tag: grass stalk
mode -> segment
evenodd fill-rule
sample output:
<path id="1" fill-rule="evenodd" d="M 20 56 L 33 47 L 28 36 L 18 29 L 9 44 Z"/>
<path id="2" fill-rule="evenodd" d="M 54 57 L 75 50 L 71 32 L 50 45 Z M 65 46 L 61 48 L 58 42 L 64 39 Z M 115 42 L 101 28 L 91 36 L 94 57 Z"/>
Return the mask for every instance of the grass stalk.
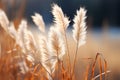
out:
<path id="1" fill-rule="evenodd" d="M 103 74 L 102 73 L 102 65 L 101 58 L 99 58 L 99 68 L 100 74 Z M 102 80 L 102 75 L 101 75 L 100 76 L 100 80 Z"/>
<path id="2" fill-rule="evenodd" d="M 69 51 L 68 44 L 67 36 L 65 32 L 65 40 L 67 49 L 67 53 L 69 65 L 69 69 L 70 75 L 71 77 L 71 63 Z"/>
<path id="3" fill-rule="evenodd" d="M 54 79 L 51 74 L 52 73 L 49 73 L 47 69 L 41 64 L 41 61 L 40 63 L 41 65 L 44 69 L 49 75 L 52 79 L 53 80 L 54 80 Z"/>
<path id="4" fill-rule="evenodd" d="M 79 42 L 77 41 L 76 49 L 75 54 L 73 65 L 72 77 L 71 75 L 72 78 L 75 71 L 76 60 L 77 60 L 78 48 Z"/>

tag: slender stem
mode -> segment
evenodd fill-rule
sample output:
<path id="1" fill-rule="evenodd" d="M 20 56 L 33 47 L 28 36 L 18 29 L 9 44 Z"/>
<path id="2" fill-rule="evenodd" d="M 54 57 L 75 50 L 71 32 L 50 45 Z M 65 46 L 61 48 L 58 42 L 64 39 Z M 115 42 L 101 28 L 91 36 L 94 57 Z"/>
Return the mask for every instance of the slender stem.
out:
<path id="1" fill-rule="evenodd" d="M 49 75 L 52 79 L 53 80 L 54 80 L 54 79 L 51 74 L 52 73 L 48 73 L 50 72 L 43 66 L 41 62 L 40 63 L 41 65 Z"/>
<path id="2" fill-rule="evenodd" d="M 61 61 L 61 72 L 64 70 L 65 71 L 63 64 L 63 61 Z M 64 80 L 64 74 L 62 74 L 62 80 Z"/>
<path id="3" fill-rule="evenodd" d="M 58 72 L 59 68 L 58 70 L 59 66 L 59 62 L 58 51 L 57 52 L 57 70 L 58 68 L 57 73 L 57 80 L 59 80 L 58 75 L 59 77 L 59 70 Z"/>
<path id="4" fill-rule="evenodd" d="M 68 44 L 67 36 L 65 32 L 65 38 L 67 50 L 68 59 L 69 63 L 69 68 L 70 76 L 71 78 L 71 63 L 69 51 Z"/>
<path id="5" fill-rule="evenodd" d="M 73 66 L 72 78 L 73 77 L 74 69 L 75 71 L 75 66 L 77 58 L 78 48 L 78 44 L 79 44 L 77 40 L 77 42 L 75 54 Z"/>
<path id="6" fill-rule="evenodd" d="M 24 62 L 24 60 L 21 53 L 19 53 L 21 61 L 23 60 Z M 27 72 L 26 68 L 25 68 L 24 64 L 22 65 L 25 72 Z"/>
<path id="7" fill-rule="evenodd" d="M 101 58 L 99 58 L 99 69 L 101 75 L 102 73 L 102 65 Z M 102 80 L 102 74 L 100 77 L 100 80 Z"/>
<path id="8" fill-rule="evenodd" d="M 2 55 L 1 56 L 2 53 L 1 44 L 0 42 L 0 59 Z"/>
<path id="9" fill-rule="evenodd" d="M 57 64 L 57 70 L 58 68 L 57 73 L 57 80 L 59 80 L 58 75 L 59 77 L 59 70 L 58 72 L 59 68 L 58 70 L 59 66 L 59 61 Z"/>

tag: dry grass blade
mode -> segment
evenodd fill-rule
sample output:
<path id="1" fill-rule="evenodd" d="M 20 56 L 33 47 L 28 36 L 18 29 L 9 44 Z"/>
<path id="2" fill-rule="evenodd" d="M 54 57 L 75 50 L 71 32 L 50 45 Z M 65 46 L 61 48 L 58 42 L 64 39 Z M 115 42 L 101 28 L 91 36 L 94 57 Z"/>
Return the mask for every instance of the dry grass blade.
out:
<path id="1" fill-rule="evenodd" d="M 97 53 L 100 55 L 104 62 L 104 68 L 105 76 L 105 80 L 106 80 L 107 74 L 107 62 L 104 57 L 101 53 Z"/>
<path id="2" fill-rule="evenodd" d="M 97 53 L 95 60 L 92 66 L 92 67 L 91 80 L 94 78 L 95 65 L 96 65 L 98 57 L 99 57 L 99 61 L 100 59 L 99 64 L 99 66 L 100 70 L 99 68 L 100 72 L 100 76 L 99 74 L 100 78 L 101 80 L 102 78 L 102 67 L 101 58 L 102 58 L 104 62 L 104 66 L 105 70 L 104 68 L 105 73 L 103 74 L 105 74 L 105 78 L 106 78 L 107 68 L 107 63 L 103 56 L 101 55 L 103 54 Z"/>
<path id="3" fill-rule="evenodd" d="M 105 76 L 105 80 L 106 80 L 107 76 L 107 62 L 104 58 L 104 66 Z"/>
<path id="4" fill-rule="evenodd" d="M 32 16 L 32 18 L 34 23 L 38 26 L 40 31 L 43 32 L 45 32 L 45 25 L 43 19 L 41 15 L 37 13 L 36 12 L 34 16 Z"/>
<path id="5" fill-rule="evenodd" d="M 102 73 L 102 62 L 100 57 L 99 60 L 99 68 L 100 74 L 103 74 Z M 100 80 L 102 80 L 102 75 L 101 75 L 100 76 Z"/>
<path id="6" fill-rule="evenodd" d="M 91 79 L 92 80 L 92 79 L 94 76 L 95 67 L 97 60 L 97 59 L 99 55 L 97 52 L 97 56 L 96 54 L 95 60 L 92 66 L 92 68 Z"/>
<path id="7" fill-rule="evenodd" d="M 41 64 L 37 64 L 34 68 L 33 73 L 35 73 L 40 65 Z"/>
<path id="8" fill-rule="evenodd" d="M 90 64 L 88 64 L 85 72 L 86 72 L 85 75 L 85 79 L 83 80 L 88 80 L 88 76 L 90 67 Z"/>

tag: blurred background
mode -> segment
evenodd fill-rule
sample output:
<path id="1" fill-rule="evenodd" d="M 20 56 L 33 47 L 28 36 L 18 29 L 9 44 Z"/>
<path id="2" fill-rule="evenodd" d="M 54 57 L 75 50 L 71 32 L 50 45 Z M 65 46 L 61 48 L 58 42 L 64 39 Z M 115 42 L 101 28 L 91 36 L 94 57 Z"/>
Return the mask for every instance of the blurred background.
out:
<path id="1" fill-rule="evenodd" d="M 70 32 L 71 31 L 73 23 L 72 20 L 73 19 L 75 14 L 76 14 L 76 9 L 77 11 L 80 7 L 85 7 L 87 10 L 87 20 L 88 32 L 87 36 L 88 36 L 86 45 L 81 47 L 79 51 L 81 52 L 80 55 L 79 57 L 81 58 L 84 57 L 92 57 L 94 58 L 97 52 L 102 53 L 108 62 L 108 67 L 111 72 L 110 74 L 113 76 L 111 80 L 120 80 L 120 57 L 120 6 L 120 0 L 0 0 L 0 8 L 1 8 L 5 11 L 9 18 L 9 20 L 14 21 L 15 25 L 18 26 L 22 18 L 24 18 L 28 20 L 29 24 L 34 25 L 35 28 L 35 26 L 32 21 L 31 15 L 34 15 L 35 12 L 39 13 L 42 15 L 47 27 L 52 24 L 53 20 L 53 17 L 51 12 L 52 8 L 51 7 L 53 3 L 55 3 L 59 5 L 63 10 L 64 13 L 68 16 L 71 21 L 69 28 Z M 68 37 L 69 36 L 72 35 L 71 33 L 68 33 Z M 70 42 L 69 44 L 71 45 L 75 43 Z M 82 53 L 84 53 L 85 54 L 81 54 Z M 79 74 L 81 73 L 79 72 L 78 72 Z M 71 38 L 70 40 L 72 41 Z"/>

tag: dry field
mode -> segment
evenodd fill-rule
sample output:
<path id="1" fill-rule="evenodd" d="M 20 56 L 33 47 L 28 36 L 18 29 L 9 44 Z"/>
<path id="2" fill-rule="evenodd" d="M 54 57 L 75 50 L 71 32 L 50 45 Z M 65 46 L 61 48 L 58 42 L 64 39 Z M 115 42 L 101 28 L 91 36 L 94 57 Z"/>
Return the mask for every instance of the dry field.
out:
<path id="1" fill-rule="evenodd" d="M 104 33 L 100 35 L 95 36 L 93 35 L 97 33 L 91 33 L 90 31 L 86 31 L 86 21 L 85 23 L 86 15 L 86 10 L 83 8 L 79 8 L 81 9 L 76 12 L 76 15 L 73 21 L 74 21 L 73 28 L 73 34 L 71 29 L 68 33 L 66 31 L 70 21 L 69 20 L 63 13 L 61 8 L 55 4 L 52 7 L 52 13 L 54 17 L 54 26 L 53 24 L 51 28 L 50 26 L 50 31 L 45 33 L 45 25 L 41 15 L 37 13 L 36 12 L 34 16 L 32 16 L 33 22 L 39 27 L 34 28 L 30 25 L 28 26 L 27 22 L 28 21 L 24 20 L 21 21 L 19 26 L 17 27 L 8 20 L 4 12 L 5 11 L 0 10 L 0 25 L 1 23 L 0 32 L 0 80 L 118 80 L 120 79 L 119 75 L 120 71 L 119 67 L 120 67 L 119 59 L 120 53 L 120 44 L 119 42 L 120 38 L 114 39 L 113 40 L 110 36 L 108 32 L 107 34 Z"/>

